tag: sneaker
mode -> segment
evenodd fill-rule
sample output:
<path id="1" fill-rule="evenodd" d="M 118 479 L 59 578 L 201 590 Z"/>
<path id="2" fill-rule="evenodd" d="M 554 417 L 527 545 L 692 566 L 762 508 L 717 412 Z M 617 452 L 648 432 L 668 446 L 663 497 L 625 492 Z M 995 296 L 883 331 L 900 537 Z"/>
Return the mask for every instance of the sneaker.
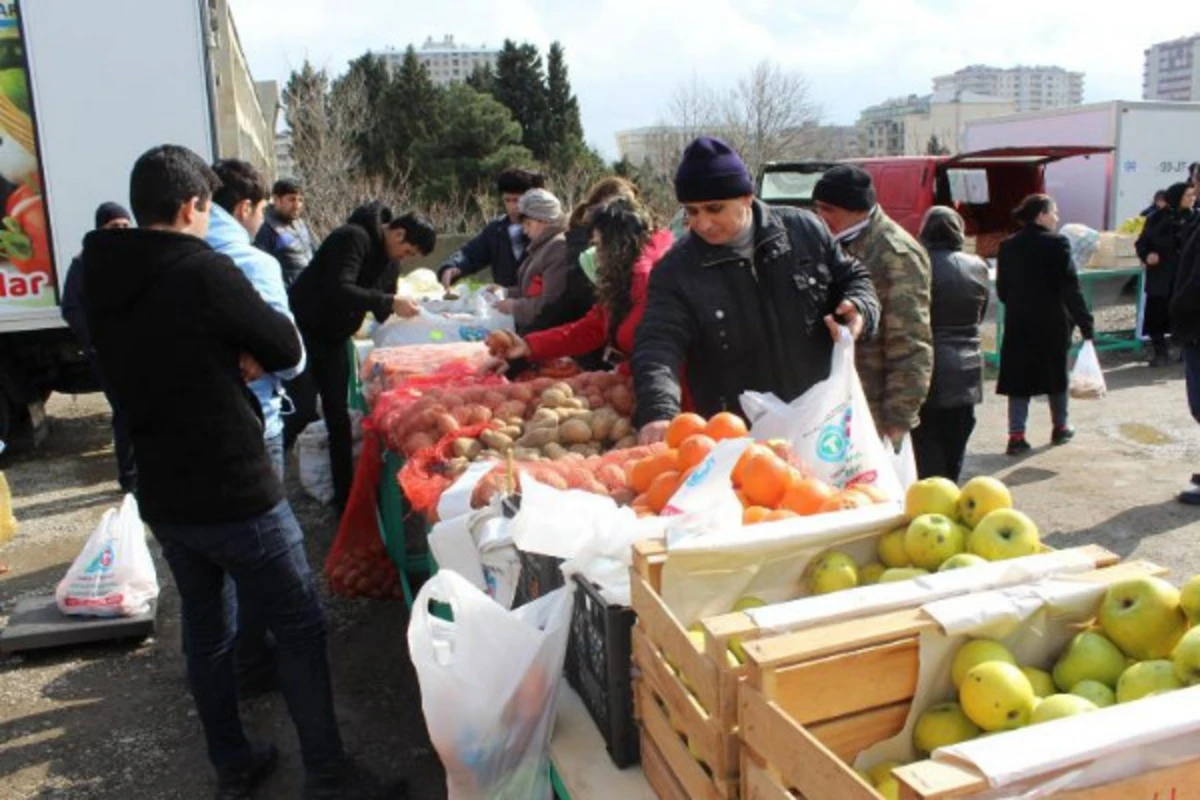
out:
<path id="1" fill-rule="evenodd" d="M 1200 486 L 1194 486 L 1182 492 L 1177 496 L 1177 500 L 1182 504 L 1196 506 L 1200 506 Z"/>
<path id="2" fill-rule="evenodd" d="M 352 760 L 348 760 L 342 769 L 333 774 L 310 774 L 306 780 L 303 795 L 304 800 L 404 800 L 408 795 L 408 785 L 406 781 L 385 782 L 363 767 Z"/>
<path id="3" fill-rule="evenodd" d="M 1065 428 L 1055 429 L 1052 434 L 1051 444 L 1055 446 L 1066 444 L 1071 441 L 1075 435 L 1075 430 L 1069 426 Z"/>
<path id="4" fill-rule="evenodd" d="M 218 786 L 216 796 L 217 800 L 248 800 L 253 797 L 254 790 L 274 772 L 278 764 L 279 753 L 275 745 L 268 742 L 251 742 L 251 760 L 249 766 L 238 770 L 226 770 L 218 773 Z"/>
<path id="5" fill-rule="evenodd" d="M 1023 436 L 1019 437 L 1010 436 L 1006 450 L 1006 455 L 1015 456 L 1024 454 L 1032 450 L 1031 446 Z"/>

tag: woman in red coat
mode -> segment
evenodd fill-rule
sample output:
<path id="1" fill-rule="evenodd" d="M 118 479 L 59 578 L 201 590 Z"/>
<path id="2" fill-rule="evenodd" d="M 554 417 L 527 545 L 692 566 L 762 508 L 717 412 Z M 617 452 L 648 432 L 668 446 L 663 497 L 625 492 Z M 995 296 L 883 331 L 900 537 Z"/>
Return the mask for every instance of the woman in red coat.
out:
<path id="1" fill-rule="evenodd" d="M 592 240 L 595 245 L 596 283 L 596 303 L 585 316 L 574 322 L 527 335 L 524 339 L 513 337 L 509 348 L 488 366 L 491 370 L 504 371 L 511 360 L 523 358 L 536 362 L 583 355 L 603 348 L 606 363 L 623 374 L 629 374 L 628 360 L 633 350 L 635 332 L 644 312 L 650 272 L 674 242 L 669 230 L 655 228 L 648 211 L 624 196 L 612 199 L 595 211 L 592 220 Z"/>

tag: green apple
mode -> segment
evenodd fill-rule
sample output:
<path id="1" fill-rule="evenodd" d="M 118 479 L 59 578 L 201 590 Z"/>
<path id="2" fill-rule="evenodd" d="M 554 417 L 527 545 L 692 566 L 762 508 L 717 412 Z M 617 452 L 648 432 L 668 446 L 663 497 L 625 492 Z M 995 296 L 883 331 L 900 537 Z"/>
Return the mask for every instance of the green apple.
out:
<path id="1" fill-rule="evenodd" d="M 951 517 L 938 514 L 927 514 L 915 518 L 910 524 L 906 532 L 905 543 L 906 552 L 913 566 L 929 570 L 935 570 L 948 558 L 963 552 L 964 544 L 964 531 Z"/>
<path id="2" fill-rule="evenodd" d="M 913 732 L 913 744 L 916 750 L 926 756 L 941 747 L 955 744 L 975 738 L 981 733 L 980 728 L 969 719 L 957 702 L 943 702 L 929 708 L 919 716 Z"/>
<path id="3" fill-rule="evenodd" d="M 1180 592 L 1180 605 L 1188 619 L 1190 626 L 1200 625 L 1200 573 L 1190 578 L 1183 586 Z"/>
<path id="4" fill-rule="evenodd" d="M 888 583 L 908 580 L 930 574 L 927 570 L 914 567 L 907 567 L 903 568 L 894 568 L 888 569 L 880 576 L 879 583 Z"/>
<path id="5" fill-rule="evenodd" d="M 1110 706 L 1116 703 L 1116 696 L 1114 691 L 1103 683 L 1093 680 L 1082 680 L 1071 688 L 1070 693 L 1089 700 L 1096 706 L 1100 708 Z"/>
<path id="6" fill-rule="evenodd" d="M 1072 694 L 1053 694 L 1039 701 L 1030 718 L 1030 724 L 1037 724 L 1090 711 L 1097 711 L 1097 706 L 1086 698 Z"/>
<path id="7" fill-rule="evenodd" d="M 1011 730 L 1028 724 L 1036 699 L 1029 681 L 1017 666 L 1003 661 L 989 661 L 978 665 L 967 672 L 960 689 L 960 702 L 965 713 L 977 725 L 985 731 Z"/>
<path id="8" fill-rule="evenodd" d="M 1139 661 L 1167 659 L 1187 628 L 1187 620 L 1180 606 L 1180 592 L 1167 581 L 1151 576 L 1139 576 L 1110 585 L 1102 602 L 1099 614 L 1100 623 L 1107 636 L 1127 655 Z"/>
<path id="9" fill-rule="evenodd" d="M 877 553 L 881 562 L 889 568 L 899 568 L 911 566 L 905 544 L 907 525 L 885 534 L 877 542 Z"/>
<path id="10" fill-rule="evenodd" d="M 1118 703 L 1130 702 L 1157 693 L 1183 688 L 1183 684 L 1176 675 L 1174 662 L 1163 659 L 1141 661 L 1128 668 L 1121 676 L 1118 682 L 1116 693 Z"/>
<path id="11" fill-rule="evenodd" d="M 1172 654 L 1172 660 L 1174 664 L 1176 676 L 1185 685 L 1193 685 L 1200 684 L 1200 626 L 1191 629 L 1184 635 L 1176 646 Z"/>
<path id="12" fill-rule="evenodd" d="M 990 561 L 998 561 L 1037 554 L 1041 550 L 1040 534 L 1036 524 L 1027 516 L 1018 510 L 1003 508 L 991 512 L 981 520 L 971 533 L 968 543 L 972 553 Z"/>
<path id="13" fill-rule="evenodd" d="M 1000 643 L 990 639 L 979 638 L 969 641 L 962 645 L 955 654 L 951 667 L 952 682 L 956 689 L 960 689 L 967 673 L 976 666 L 993 661 L 998 661 L 1017 666 L 1017 661 L 1007 647 Z"/>
<path id="14" fill-rule="evenodd" d="M 934 514 L 952 517 L 956 516 L 960 492 L 957 486 L 947 478 L 935 477 L 921 480 L 911 485 L 907 491 L 905 499 L 905 514 L 910 521 L 927 514 Z"/>
<path id="15" fill-rule="evenodd" d="M 904 766 L 903 762 L 892 760 L 881 762 L 868 770 L 867 773 L 871 783 L 877 784 L 892 776 L 892 771 L 899 767 Z"/>
<path id="16" fill-rule="evenodd" d="M 744 596 L 736 601 L 731 612 L 741 612 L 756 608 L 762 607 L 766 605 L 765 601 L 755 596 Z"/>
<path id="17" fill-rule="evenodd" d="M 858 569 L 859 585 L 869 585 L 878 583 L 879 579 L 887 568 L 881 563 L 876 561 L 867 563 Z"/>
<path id="18" fill-rule="evenodd" d="M 810 595 L 820 595 L 852 588 L 858 585 L 858 570 L 856 562 L 849 556 L 841 552 L 831 551 L 814 560 L 807 571 L 806 581 Z"/>
<path id="19" fill-rule="evenodd" d="M 688 637 L 691 642 L 697 651 L 703 653 L 705 650 L 705 633 L 701 630 L 688 629 Z"/>
<path id="20" fill-rule="evenodd" d="M 1098 682 L 1111 689 L 1115 689 L 1117 681 L 1128 665 L 1125 656 L 1116 645 L 1100 632 L 1088 630 L 1075 635 L 1061 654 L 1053 669 L 1054 682 L 1061 691 L 1069 691 L 1078 683 L 1089 680 Z"/>
<path id="21" fill-rule="evenodd" d="M 1027 666 L 1020 666 L 1021 670 L 1029 680 L 1034 690 L 1036 696 L 1040 698 L 1046 698 L 1056 693 L 1056 689 L 1055 684 L 1050 674 L 1043 670 Z"/>
<path id="22" fill-rule="evenodd" d="M 970 528 L 976 527 L 983 518 L 995 510 L 1012 508 L 1013 502 L 1009 489 L 998 479 L 988 476 L 978 476 L 967 482 L 962 488 L 957 506 L 958 518 Z"/>
<path id="23" fill-rule="evenodd" d="M 939 572 L 971 567 L 989 563 L 985 558 L 969 553 L 959 553 L 949 558 L 940 565 L 937 570 Z"/>
<path id="24" fill-rule="evenodd" d="M 889 775 L 880 781 L 874 784 L 874 788 L 879 795 L 886 800 L 899 800 L 900 796 L 898 779 L 891 775 Z"/>

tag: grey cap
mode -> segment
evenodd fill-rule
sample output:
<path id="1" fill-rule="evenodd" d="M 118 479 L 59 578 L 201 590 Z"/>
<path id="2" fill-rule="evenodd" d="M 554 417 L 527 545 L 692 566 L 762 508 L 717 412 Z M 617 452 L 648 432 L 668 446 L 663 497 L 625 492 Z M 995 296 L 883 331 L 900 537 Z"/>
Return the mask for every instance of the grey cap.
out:
<path id="1" fill-rule="evenodd" d="M 518 211 L 521 216 L 547 223 L 553 223 L 560 222 L 564 215 L 561 203 L 551 192 L 541 188 L 530 190 L 523 194 L 518 203 Z"/>

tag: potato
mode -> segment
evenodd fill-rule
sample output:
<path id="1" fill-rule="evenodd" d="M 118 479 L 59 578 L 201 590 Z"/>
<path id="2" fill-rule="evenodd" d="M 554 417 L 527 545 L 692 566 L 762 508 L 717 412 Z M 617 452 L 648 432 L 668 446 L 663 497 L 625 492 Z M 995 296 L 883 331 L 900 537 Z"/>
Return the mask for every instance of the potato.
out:
<path id="1" fill-rule="evenodd" d="M 593 413 L 591 421 L 592 440 L 600 442 L 609 440 L 611 431 L 618 417 L 615 413 L 602 408 L 601 410 Z"/>
<path id="2" fill-rule="evenodd" d="M 575 395 L 574 391 L 570 385 L 564 382 L 556 382 L 548 388 L 561 392 L 566 398 L 573 398 Z"/>
<path id="3" fill-rule="evenodd" d="M 586 457 L 595 453 L 593 447 L 595 446 L 583 443 L 576 443 L 578 444 L 573 444 L 568 448 L 570 453 L 578 455 L 582 457 Z"/>
<path id="4" fill-rule="evenodd" d="M 520 425 L 507 425 L 498 431 L 514 441 L 524 435 L 524 428 Z"/>
<path id="5" fill-rule="evenodd" d="M 542 453 L 550 460 L 559 460 L 566 457 L 568 453 L 567 449 L 557 442 L 552 442 L 545 445 L 542 449 Z"/>
<path id="6" fill-rule="evenodd" d="M 598 468 L 596 472 L 596 477 L 611 491 L 615 491 L 619 489 L 624 488 L 628 485 L 627 478 L 624 470 L 619 466 L 615 464 L 607 464 Z"/>
<path id="7" fill-rule="evenodd" d="M 460 426 L 464 426 L 470 424 L 470 406 L 460 405 L 449 410 L 450 415 L 453 416 Z"/>
<path id="8" fill-rule="evenodd" d="M 404 452 L 409 455 L 415 454 L 418 451 L 432 446 L 436 443 L 433 437 L 426 433 L 419 432 L 412 434 L 406 438 L 403 447 Z"/>
<path id="9" fill-rule="evenodd" d="M 620 385 L 612 387 L 608 394 L 609 402 L 615 410 L 623 415 L 629 415 L 634 410 L 635 399 L 631 390 L 626 385 Z"/>
<path id="10" fill-rule="evenodd" d="M 568 396 L 562 392 L 556 389 L 549 389 L 542 393 L 540 402 L 541 408 L 548 409 L 553 409 L 565 406 L 568 400 Z"/>
<path id="11" fill-rule="evenodd" d="M 465 459 L 469 461 L 475 460 L 483 448 L 479 440 L 468 438 L 457 438 L 452 445 L 452 449 L 456 457 Z"/>
<path id="12" fill-rule="evenodd" d="M 587 410 L 588 406 L 586 400 L 579 398 L 570 398 L 560 405 L 561 408 Z"/>
<path id="13" fill-rule="evenodd" d="M 479 438 L 483 445 L 491 449 L 502 453 L 511 450 L 514 445 L 513 439 L 495 430 L 488 429 L 481 432 Z"/>
<path id="14" fill-rule="evenodd" d="M 490 409 L 494 409 L 501 405 L 509 399 L 505 394 L 499 391 L 493 390 L 489 390 L 484 392 L 479 402 Z"/>
<path id="15" fill-rule="evenodd" d="M 532 461 L 539 460 L 542 454 L 539 450 L 521 446 L 516 446 L 513 451 L 513 457 L 518 460 L 525 461 Z"/>
<path id="16" fill-rule="evenodd" d="M 552 424 L 556 427 L 560 420 L 554 409 L 544 408 L 540 408 L 535 413 L 530 422 L 531 426 L 536 426 Z"/>
<path id="17" fill-rule="evenodd" d="M 612 499 L 619 505 L 630 505 L 636 497 L 636 492 L 630 488 L 621 488 L 623 489 L 612 490 L 611 495 Z"/>
<path id="18" fill-rule="evenodd" d="M 523 418 L 526 412 L 526 403 L 519 400 L 510 400 L 500 404 L 495 408 L 494 417 L 502 419 Z"/>
<path id="19" fill-rule="evenodd" d="M 580 419 L 590 424 L 592 417 L 592 412 L 583 409 L 567 408 L 557 408 L 555 412 L 559 421 L 563 422 L 574 419 Z"/>
<path id="20" fill-rule="evenodd" d="M 615 443 L 614 449 L 627 449 L 637 447 L 637 437 L 631 434 L 622 438 Z"/>
<path id="21" fill-rule="evenodd" d="M 464 457 L 457 457 L 447 462 L 447 469 L 449 474 L 454 477 L 460 476 L 469 466 L 469 460 Z"/>
<path id="22" fill-rule="evenodd" d="M 433 420 L 434 424 L 441 435 L 448 435 L 454 433 L 460 428 L 460 424 L 452 415 L 443 411 L 434 415 Z"/>
<path id="23" fill-rule="evenodd" d="M 592 439 L 592 431 L 590 426 L 585 421 L 578 419 L 572 419 L 564 422 L 559 428 L 559 442 L 573 445 L 589 443 Z"/>
<path id="24" fill-rule="evenodd" d="M 479 460 L 488 459 L 495 460 L 499 460 L 503 458 L 501 453 L 492 449 L 487 449 L 480 452 Z"/>
<path id="25" fill-rule="evenodd" d="M 524 447 L 535 448 L 539 448 L 543 447 L 547 444 L 558 441 L 559 431 L 557 427 L 536 427 L 528 430 L 524 436 L 517 443 Z"/>
<path id="26" fill-rule="evenodd" d="M 619 417 L 613 424 L 609 432 L 609 439 L 613 441 L 620 441 L 633 433 L 633 429 L 630 420 L 626 417 Z"/>

